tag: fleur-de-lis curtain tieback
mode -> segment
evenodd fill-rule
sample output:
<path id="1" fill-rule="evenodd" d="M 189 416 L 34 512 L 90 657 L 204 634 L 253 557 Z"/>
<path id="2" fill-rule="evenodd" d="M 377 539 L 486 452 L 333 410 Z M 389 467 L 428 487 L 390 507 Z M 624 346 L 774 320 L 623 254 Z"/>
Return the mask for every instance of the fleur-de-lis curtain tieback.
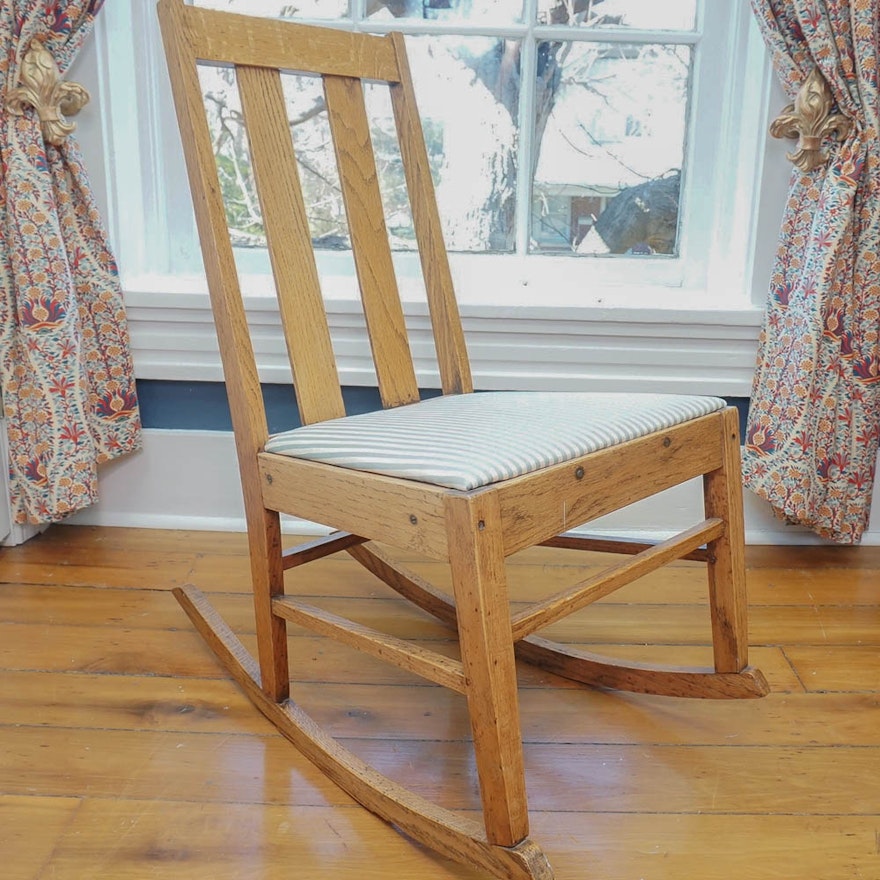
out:
<path id="1" fill-rule="evenodd" d="M 777 138 L 798 138 L 795 151 L 786 155 L 803 172 L 810 172 L 826 164 L 828 160 L 821 147 L 823 138 L 833 134 L 842 140 L 848 135 L 853 123 L 843 115 L 830 113 L 834 103 L 830 89 L 818 68 L 814 68 L 802 85 L 793 104 L 788 105 L 770 125 L 770 134 Z"/>
<path id="2" fill-rule="evenodd" d="M 51 53 L 39 40 L 33 40 L 24 56 L 20 70 L 18 86 L 7 93 L 5 106 L 13 115 L 22 115 L 26 106 L 32 106 L 38 114 L 44 140 L 53 145 L 60 145 L 77 126 L 65 118 L 76 114 L 88 103 L 90 96 L 86 89 L 77 83 L 63 81 L 56 63 Z"/>

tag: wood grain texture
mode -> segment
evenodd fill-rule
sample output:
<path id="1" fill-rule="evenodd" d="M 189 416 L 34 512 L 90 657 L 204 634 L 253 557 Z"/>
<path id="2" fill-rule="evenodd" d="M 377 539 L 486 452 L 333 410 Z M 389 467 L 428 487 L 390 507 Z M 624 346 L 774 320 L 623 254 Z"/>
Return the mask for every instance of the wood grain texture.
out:
<path id="1" fill-rule="evenodd" d="M 290 597 L 281 597 L 273 602 L 274 613 L 318 633 L 337 640 L 373 657 L 392 663 L 402 669 L 459 692 L 465 692 L 465 681 L 461 663 L 420 646 L 378 631 Z"/>
<path id="2" fill-rule="evenodd" d="M 491 842 L 503 846 L 515 846 L 528 835 L 528 817 L 518 707 L 518 694 L 504 561 L 500 510 L 496 494 L 485 493 L 472 500 L 465 498 L 448 498 L 447 503 L 450 559 L 457 616 L 457 627 L 466 679 L 466 692 L 487 836 Z"/>
<path id="3" fill-rule="evenodd" d="M 256 18 L 227 12 L 222 14 L 205 8 L 185 7 L 183 12 L 176 12 L 178 24 L 191 46 L 195 57 L 203 61 L 317 73 L 325 72 L 341 76 L 358 76 L 394 82 L 399 77 L 397 61 L 390 39 L 336 30 L 320 29 L 270 18 Z M 159 10 L 183 7 L 181 0 L 160 0 Z"/>
<path id="4" fill-rule="evenodd" d="M 514 639 L 518 640 L 608 595 L 629 583 L 675 559 L 680 558 L 709 540 L 714 539 L 724 532 L 724 522 L 720 519 L 708 520 L 656 545 L 646 548 L 632 558 L 616 564 L 583 581 L 553 595 L 516 614 L 512 619 L 512 628 Z"/>
<path id="5" fill-rule="evenodd" d="M 0 835 L 6 877 L 40 880 L 79 880 L 83 877 L 280 880 L 296 870 L 317 880 L 375 880 L 395 874 L 427 880 L 472 880 L 486 876 L 421 849 L 354 803 L 275 732 L 231 682 L 185 619 L 167 590 L 192 576 L 206 585 L 253 651 L 253 622 L 247 590 L 247 542 L 241 535 L 56 526 L 23 547 L 3 549 L 0 564 Z M 750 653 L 773 681 L 774 691 L 762 701 L 705 702 L 585 689 L 523 666 L 519 703 L 534 836 L 542 842 L 560 880 L 649 877 L 655 880 L 809 877 L 845 880 L 877 873 L 876 831 L 880 809 L 880 680 L 874 673 L 880 650 L 880 610 L 872 548 L 852 548 L 852 559 L 832 548 L 761 548 L 747 552 L 747 574 L 753 597 Z M 294 697 L 357 754 L 398 780 L 478 821 L 480 805 L 462 696 L 432 685 L 418 685 L 403 673 L 291 627 L 291 659 L 304 678 Z M 563 622 L 566 637 L 592 631 L 608 654 L 660 662 L 712 663 L 703 565 L 669 566 L 648 588 L 633 586 Z M 288 581 L 317 598 L 326 577 L 333 609 L 380 626 L 396 618 L 400 638 L 429 633 L 428 646 L 452 650 L 449 629 L 416 613 L 404 615 L 402 602 L 344 553 L 288 572 Z M 581 578 L 608 557 L 572 565 L 572 551 L 543 549 L 507 558 L 508 579 L 527 601 Z M 441 564 L 423 560 L 412 565 L 435 580 Z M 357 666 L 355 683 L 327 672 Z"/>
<path id="6" fill-rule="evenodd" d="M 442 501 L 449 491 L 421 483 L 358 471 L 352 471 L 329 465 L 263 452 L 259 457 L 260 478 L 264 502 L 268 507 L 318 522 L 329 519 L 326 525 L 422 553 L 433 558 L 447 559 L 447 544 Z"/>
<path id="7" fill-rule="evenodd" d="M 737 409 L 729 407 L 721 413 L 722 425 L 718 436 L 723 450 L 723 461 L 720 468 L 704 475 L 704 507 L 707 517 L 718 516 L 727 524 L 725 531 L 707 544 L 709 555 L 707 568 L 716 670 L 722 673 L 737 672 L 748 664 L 748 635 L 746 578 L 744 547 L 744 525 L 739 427 Z"/>
<path id="8" fill-rule="evenodd" d="M 392 104 L 419 252 L 437 354 L 443 394 L 473 392 L 473 384 L 464 336 L 435 197 L 434 187 L 403 36 L 399 33 L 390 35 L 400 71 L 400 81 L 391 87 Z"/>
<path id="9" fill-rule="evenodd" d="M 419 393 L 392 258 L 362 85 L 360 79 L 326 76 L 323 80 L 325 98 L 354 258 L 375 369 L 383 408 L 419 401 Z"/>
<path id="10" fill-rule="evenodd" d="M 241 66 L 236 72 L 249 148 L 261 209 L 286 345 L 292 371 L 299 415 L 303 424 L 343 417 L 345 412 L 312 243 L 310 230 L 296 161 L 280 74 L 274 70 Z"/>
<path id="11" fill-rule="evenodd" d="M 199 591 L 175 590 L 175 595 L 203 637 L 239 685 L 275 727 L 336 784 L 366 807 L 421 843 L 468 866 L 476 866 L 510 880 L 553 880 L 553 873 L 541 849 L 522 833 L 513 841 L 499 845 L 497 829 L 489 822 L 498 817 L 484 806 L 486 830 L 485 835 L 480 824 L 437 805 L 377 771 L 374 765 L 364 761 L 334 739 L 293 701 L 276 702 L 260 684 L 257 664 Z M 524 816 L 524 798 L 513 801 L 522 807 Z M 516 767 L 522 779 L 522 767 Z"/>
<path id="12" fill-rule="evenodd" d="M 714 469 L 721 464 L 721 451 L 718 443 L 720 415 L 712 414 L 657 433 L 504 482 L 498 487 L 504 528 L 505 554 L 510 555 L 598 517 Z"/>

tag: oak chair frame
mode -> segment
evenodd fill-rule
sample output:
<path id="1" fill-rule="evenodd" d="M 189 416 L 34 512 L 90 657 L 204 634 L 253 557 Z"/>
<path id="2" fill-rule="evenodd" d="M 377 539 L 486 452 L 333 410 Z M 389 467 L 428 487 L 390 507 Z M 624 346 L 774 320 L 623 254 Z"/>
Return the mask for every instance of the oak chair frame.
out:
<path id="1" fill-rule="evenodd" d="M 380 37 L 211 11 L 172 0 L 159 0 L 158 7 L 231 409 L 247 519 L 258 648 L 255 660 L 197 589 L 174 591 L 200 633 L 254 703 L 300 750 L 359 802 L 434 850 L 504 878 L 552 878 L 552 869 L 529 832 L 519 722 L 515 657 L 584 683 L 649 693 L 726 698 L 763 696 L 768 690 L 762 674 L 748 665 L 745 578 L 737 414 L 730 408 L 533 473 L 466 492 L 267 453 L 268 428 L 197 73 L 197 62 L 235 66 L 301 420 L 305 425 L 345 415 L 283 98 L 281 71 L 321 74 L 382 404 L 388 408 L 416 402 L 419 394 L 390 254 L 362 90 L 362 80 L 388 82 L 419 247 L 444 394 L 471 393 L 473 385 L 402 35 Z M 313 629 L 463 694 L 468 703 L 483 810 L 483 824 L 438 807 L 371 768 L 327 735 L 290 697 L 286 622 Z M 536 631 L 680 557 L 707 564 L 715 668 L 660 667 L 611 660 L 537 636 Z M 316 608 L 284 593 L 284 571 L 343 549 L 401 595 L 457 629 L 462 660 L 449 658 Z M 563 531 L 699 475 L 704 478 L 705 521 L 657 545 L 576 537 Z M 504 557 L 535 544 L 626 553 L 625 561 L 511 616 L 504 570 Z M 399 564 L 373 541 L 449 563 L 453 581 L 452 598 Z M 336 533 L 282 552 L 279 512 L 331 525 Z"/>

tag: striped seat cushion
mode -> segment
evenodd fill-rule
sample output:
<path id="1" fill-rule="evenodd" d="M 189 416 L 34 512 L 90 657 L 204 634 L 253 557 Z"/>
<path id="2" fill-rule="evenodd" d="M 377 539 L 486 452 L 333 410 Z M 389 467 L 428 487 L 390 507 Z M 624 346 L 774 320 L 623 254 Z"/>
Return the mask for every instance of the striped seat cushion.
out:
<path id="1" fill-rule="evenodd" d="M 401 407 L 312 424 L 272 436 L 265 447 L 266 451 L 343 467 L 410 479 L 459 490 L 469 490 L 525 474 L 676 425 L 723 408 L 724 400 L 708 397 L 650 394 L 491 392 L 437 397 Z"/>

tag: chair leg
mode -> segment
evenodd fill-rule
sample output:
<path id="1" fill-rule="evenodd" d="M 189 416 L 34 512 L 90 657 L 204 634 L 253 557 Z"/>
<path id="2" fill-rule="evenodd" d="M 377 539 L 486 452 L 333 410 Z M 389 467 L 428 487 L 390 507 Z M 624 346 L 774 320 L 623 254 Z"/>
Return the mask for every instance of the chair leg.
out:
<path id="1" fill-rule="evenodd" d="M 474 498 L 448 498 L 447 503 L 449 553 L 467 695 L 487 839 L 492 844 L 508 847 L 516 845 L 528 835 L 528 819 L 518 705 L 517 684 L 497 496 L 488 493 Z"/>
<path id="2" fill-rule="evenodd" d="M 289 672 L 286 621 L 272 613 L 272 599 L 284 593 L 284 575 L 281 540 L 280 517 L 276 512 L 261 509 L 258 523 L 252 521 L 258 517 L 248 517 L 248 531 L 261 687 L 268 698 L 276 702 L 282 702 L 289 697 Z"/>
<path id="3" fill-rule="evenodd" d="M 709 557 L 708 574 L 715 668 L 718 673 L 733 673 L 742 671 L 748 664 L 747 599 L 744 548 L 744 532 L 739 431 L 737 411 L 731 408 L 723 412 L 723 463 L 721 468 L 704 476 L 704 496 L 706 517 L 720 517 L 726 524 L 725 534 L 708 544 Z"/>

